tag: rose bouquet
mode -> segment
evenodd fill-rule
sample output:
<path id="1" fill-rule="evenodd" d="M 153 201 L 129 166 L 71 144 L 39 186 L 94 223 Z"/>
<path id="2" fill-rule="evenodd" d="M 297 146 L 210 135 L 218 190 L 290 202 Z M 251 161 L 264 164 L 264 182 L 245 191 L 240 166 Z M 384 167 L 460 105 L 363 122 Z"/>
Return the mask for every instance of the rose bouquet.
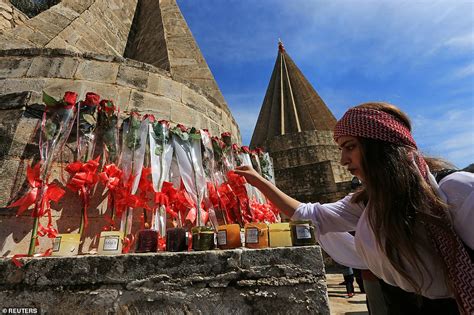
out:
<path id="1" fill-rule="evenodd" d="M 206 180 L 202 164 L 201 145 L 201 136 L 198 130 L 194 128 L 188 129 L 184 126 L 179 124 L 171 130 L 173 135 L 172 138 L 173 147 L 177 158 L 181 179 L 186 190 L 192 199 L 193 207 L 188 212 L 185 220 L 193 225 L 202 226 L 207 222 L 208 214 L 201 208 L 206 186 Z"/>
<path id="2" fill-rule="evenodd" d="M 26 195 L 9 206 L 10 207 L 19 207 L 18 215 L 34 204 L 34 208 L 32 214 L 34 218 L 33 229 L 29 248 L 28 255 L 33 255 L 38 241 L 38 236 L 42 236 L 46 235 L 51 238 L 55 238 L 57 233 L 52 224 L 52 219 L 50 205 L 50 200 L 57 201 L 64 195 L 64 191 L 59 186 L 49 183 L 50 168 L 56 153 L 60 152 L 66 141 L 73 125 L 75 112 L 75 106 L 77 94 L 73 92 L 66 92 L 62 100 L 57 100 L 43 92 L 43 101 L 46 106 L 42 119 L 39 143 L 40 155 L 40 163 L 33 167 L 28 168 L 27 177 L 30 189 Z M 47 227 L 43 227 L 39 222 L 39 218 L 45 215 L 48 215 L 48 223 Z"/>
<path id="3" fill-rule="evenodd" d="M 144 161 L 148 131 L 148 120 L 141 120 L 138 113 L 132 112 L 128 118 L 124 120 L 122 125 L 123 131 L 123 139 L 122 150 L 120 160 L 120 165 L 123 172 L 123 186 L 121 189 L 121 196 L 118 202 L 120 211 L 122 215 L 121 224 L 121 230 L 124 234 L 126 240 L 131 231 L 133 215 L 132 209 L 140 205 L 139 199 L 135 195 L 137 191 L 142 171 Z M 127 211 L 122 211 L 124 209 Z"/>
<path id="4" fill-rule="evenodd" d="M 168 181 L 173 154 L 173 147 L 171 143 L 169 122 L 165 120 L 156 121 L 151 118 L 149 126 L 150 159 L 151 163 L 151 170 L 154 192 L 155 190 L 155 203 L 156 207 L 153 211 L 152 222 L 152 229 L 158 230 L 161 236 L 164 237 L 166 233 L 166 210 L 168 199 L 162 191 L 163 185 L 165 181 Z"/>

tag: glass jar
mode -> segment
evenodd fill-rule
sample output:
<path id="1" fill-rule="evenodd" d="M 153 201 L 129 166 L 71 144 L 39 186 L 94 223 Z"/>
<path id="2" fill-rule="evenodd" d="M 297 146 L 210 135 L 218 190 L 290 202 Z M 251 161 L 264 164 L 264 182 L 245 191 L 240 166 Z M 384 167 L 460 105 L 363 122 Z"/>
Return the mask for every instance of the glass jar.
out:
<path id="1" fill-rule="evenodd" d="M 192 248 L 196 251 L 211 250 L 215 248 L 215 235 L 214 231 L 211 227 L 203 226 L 195 227 L 191 228 L 192 238 Z"/>
<path id="2" fill-rule="evenodd" d="M 157 252 L 158 248 L 158 243 L 159 235 L 158 231 L 150 229 L 146 229 L 139 231 L 137 237 L 137 243 L 135 252 L 138 253 Z"/>
<path id="3" fill-rule="evenodd" d="M 241 237 L 240 232 L 241 232 L 239 224 L 230 224 L 226 225 L 222 225 L 218 226 L 217 239 L 217 244 L 220 249 L 232 249 L 237 248 L 242 246 L 241 241 Z"/>
<path id="4" fill-rule="evenodd" d="M 166 236 L 166 250 L 172 252 L 174 252 L 187 251 L 188 247 L 187 236 L 186 229 L 182 228 L 169 228 L 171 229 L 167 229 Z"/>
<path id="5" fill-rule="evenodd" d="M 245 225 L 245 247 L 250 248 L 266 248 L 269 246 L 268 235 L 268 225 L 265 223 L 249 223 Z"/>
<path id="6" fill-rule="evenodd" d="M 311 220 L 299 220 L 290 222 L 291 236 L 293 246 L 316 245 L 315 228 Z"/>

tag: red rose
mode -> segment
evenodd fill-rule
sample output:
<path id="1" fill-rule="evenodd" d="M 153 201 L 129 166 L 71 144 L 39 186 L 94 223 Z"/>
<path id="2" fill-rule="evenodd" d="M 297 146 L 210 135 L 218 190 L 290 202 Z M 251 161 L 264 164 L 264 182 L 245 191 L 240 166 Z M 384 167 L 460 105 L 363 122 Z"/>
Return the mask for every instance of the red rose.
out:
<path id="1" fill-rule="evenodd" d="M 256 147 L 258 148 L 255 148 L 254 152 L 258 155 L 261 156 L 259 155 L 263 155 L 263 151 L 262 148 Z"/>
<path id="2" fill-rule="evenodd" d="M 70 108 L 74 106 L 76 104 L 77 96 L 78 96 L 77 93 L 70 91 L 66 91 L 64 97 L 63 96 L 63 101 L 64 103 L 66 108 Z"/>
<path id="3" fill-rule="evenodd" d="M 176 128 L 177 127 L 183 132 L 187 132 L 188 128 L 185 126 L 181 124 L 177 124 Z"/>
<path id="4" fill-rule="evenodd" d="M 169 122 L 166 120 L 159 120 L 158 123 L 159 123 L 166 126 L 168 129 L 169 127 Z"/>
<path id="5" fill-rule="evenodd" d="M 108 114 L 112 114 L 115 110 L 116 109 L 113 103 L 114 102 L 110 100 L 106 100 L 104 99 L 100 101 L 100 103 L 99 110 L 102 111 L 106 112 Z"/>
<path id="6" fill-rule="evenodd" d="M 221 134 L 221 136 L 222 138 L 227 137 L 231 137 L 231 133 L 229 132 L 225 132 Z"/>
<path id="7" fill-rule="evenodd" d="M 245 153 L 250 154 L 251 152 L 248 146 L 242 146 L 242 151 Z"/>
<path id="8" fill-rule="evenodd" d="M 92 92 L 88 92 L 86 95 L 85 100 L 82 102 L 86 105 L 91 106 L 97 106 L 99 105 L 100 97 L 99 95 Z"/>
<path id="9" fill-rule="evenodd" d="M 143 118 L 143 120 L 147 119 L 148 118 L 150 122 L 155 122 L 156 119 L 155 118 L 153 114 L 145 114 Z"/>

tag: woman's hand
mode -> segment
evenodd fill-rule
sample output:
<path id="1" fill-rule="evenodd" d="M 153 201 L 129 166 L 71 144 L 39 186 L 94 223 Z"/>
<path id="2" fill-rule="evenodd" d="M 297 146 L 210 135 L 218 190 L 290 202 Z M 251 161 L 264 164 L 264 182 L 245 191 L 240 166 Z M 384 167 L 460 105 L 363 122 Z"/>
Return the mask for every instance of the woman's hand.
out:
<path id="1" fill-rule="evenodd" d="M 246 165 L 242 166 L 240 166 L 235 169 L 234 172 L 239 175 L 244 177 L 247 181 L 250 184 L 257 187 L 264 182 L 264 178 L 255 170 L 251 167 Z"/>
<path id="2" fill-rule="evenodd" d="M 291 217 L 298 206 L 300 202 L 285 194 L 269 181 L 265 179 L 255 170 L 249 166 L 239 166 L 234 171 L 235 173 L 242 176 L 246 179 L 248 183 L 254 186 L 260 190 L 271 202 L 288 216 Z"/>

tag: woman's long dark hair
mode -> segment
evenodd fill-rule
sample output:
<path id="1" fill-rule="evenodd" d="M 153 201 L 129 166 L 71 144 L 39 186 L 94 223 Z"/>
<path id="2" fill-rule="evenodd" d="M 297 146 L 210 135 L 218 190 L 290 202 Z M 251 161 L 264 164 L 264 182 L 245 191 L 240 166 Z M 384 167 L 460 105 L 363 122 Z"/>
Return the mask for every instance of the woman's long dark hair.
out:
<path id="1" fill-rule="evenodd" d="M 428 246 L 435 250 L 428 241 L 426 245 L 420 241 L 419 237 L 415 236 L 415 230 L 419 230 L 420 226 L 419 213 L 428 214 L 433 206 L 447 207 L 421 175 L 413 161 L 413 149 L 383 141 L 358 137 L 361 147 L 362 159 L 362 166 L 364 173 L 364 184 L 361 190 L 354 195 L 352 201 L 366 203 L 368 208 L 368 217 L 369 223 L 375 235 L 378 245 L 383 251 L 395 269 L 420 293 L 421 287 L 408 272 L 402 258 L 411 266 L 415 267 L 416 272 L 422 275 L 422 268 L 428 271 L 421 259 L 416 246 Z M 411 130 L 409 118 L 393 105 L 382 103 L 366 103 L 358 106 L 368 108 L 382 110 L 392 115 L 402 122 Z"/>

